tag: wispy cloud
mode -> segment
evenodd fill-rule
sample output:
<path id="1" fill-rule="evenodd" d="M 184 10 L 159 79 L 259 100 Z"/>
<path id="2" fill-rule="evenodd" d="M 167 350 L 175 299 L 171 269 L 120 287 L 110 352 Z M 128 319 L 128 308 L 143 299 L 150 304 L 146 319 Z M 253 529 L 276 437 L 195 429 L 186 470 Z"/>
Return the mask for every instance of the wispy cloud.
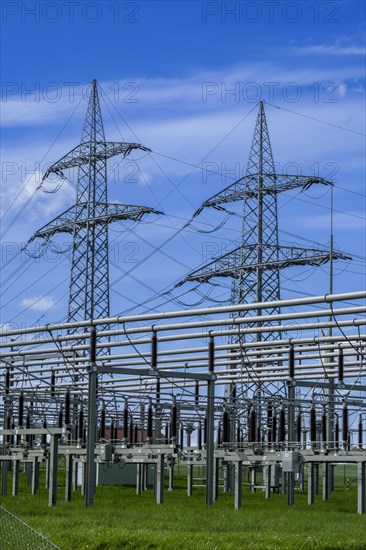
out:
<path id="1" fill-rule="evenodd" d="M 302 54 L 307 54 L 345 56 L 364 56 L 366 53 L 366 48 L 358 46 L 349 46 L 327 45 L 322 44 L 320 45 L 314 45 L 310 46 L 298 47 L 294 48 L 294 52 Z"/>
<path id="2" fill-rule="evenodd" d="M 32 296 L 23 299 L 20 304 L 21 307 L 27 308 L 33 311 L 43 312 L 53 308 L 57 305 L 58 299 L 52 296 Z"/>

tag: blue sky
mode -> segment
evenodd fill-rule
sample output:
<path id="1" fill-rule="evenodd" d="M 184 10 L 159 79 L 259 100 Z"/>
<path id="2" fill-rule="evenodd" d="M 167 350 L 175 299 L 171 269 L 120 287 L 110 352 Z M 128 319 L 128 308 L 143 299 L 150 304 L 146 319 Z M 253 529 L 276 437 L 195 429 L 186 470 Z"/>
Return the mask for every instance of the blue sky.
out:
<path id="1" fill-rule="evenodd" d="M 360 1 L 322 2 L 2 2 L 2 180 L 1 184 L 3 289 L 1 321 L 10 325 L 62 320 L 66 314 L 69 272 L 68 238 L 63 236 L 54 241 L 62 255 L 49 248 L 38 260 L 15 254 L 35 230 L 73 204 L 75 189 L 65 184 L 53 194 L 36 189 L 47 164 L 54 162 L 79 142 L 86 106 L 83 95 L 93 77 L 97 79 L 103 91 L 102 105 L 107 140 L 139 141 L 153 150 L 151 155 L 134 155 L 127 161 L 112 160 L 109 165 L 109 197 L 111 201 L 148 205 L 164 211 L 165 217 L 149 216 L 140 224 L 111 224 L 111 314 L 131 310 L 177 308 L 177 302 L 165 303 L 167 296 L 147 302 L 209 258 L 230 249 L 240 236 L 240 219 L 232 215 L 218 231 L 204 235 L 194 229 L 210 230 L 222 223 L 225 215 L 205 210 L 190 228 L 177 233 L 203 201 L 244 173 L 259 99 L 264 99 L 277 172 L 316 174 L 334 179 L 334 232 L 337 247 L 354 255 L 354 261 L 336 265 L 334 284 L 335 291 L 357 290 L 365 287 L 365 4 Z M 330 194 L 314 188 L 305 194 L 290 193 L 280 197 L 279 219 L 281 243 L 311 244 L 303 238 L 325 244 L 329 242 Z M 282 275 L 282 296 L 294 297 L 297 293 L 319 293 L 328 292 L 328 268 L 287 269 Z M 200 300 L 213 305 L 205 296 L 225 301 L 229 294 L 226 280 L 221 288 L 204 287 L 181 298 L 191 305 Z M 238 204 L 230 209 L 240 214 L 241 208 Z M 55 190 L 51 181 L 45 191 Z"/>

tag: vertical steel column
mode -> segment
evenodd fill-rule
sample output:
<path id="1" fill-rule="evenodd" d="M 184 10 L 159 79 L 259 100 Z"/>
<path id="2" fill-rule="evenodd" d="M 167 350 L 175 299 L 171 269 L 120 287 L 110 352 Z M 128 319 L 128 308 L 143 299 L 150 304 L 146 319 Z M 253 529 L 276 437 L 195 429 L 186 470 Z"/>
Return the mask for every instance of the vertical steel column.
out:
<path id="1" fill-rule="evenodd" d="M 68 453 L 67 453 L 65 457 L 66 465 L 66 469 L 65 490 L 65 500 L 66 502 L 70 502 L 72 498 L 72 491 L 73 463 L 73 455 Z"/>
<path id="2" fill-rule="evenodd" d="M 48 479 L 49 487 L 49 493 L 48 502 L 49 506 L 55 505 L 57 500 L 57 484 L 58 462 L 58 451 L 59 435 L 52 434 L 51 436 L 49 461 L 49 481 Z"/>
<path id="3" fill-rule="evenodd" d="M 214 461 L 214 500 L 217 501 L 219 497 L 219 489 L 220 469 L 220 460 L 221 459 L 217 458 Z"/>
<path id="4" fill-rule="evenodd" d="M 86 472 L 85 503 L 87 507 L 93 505 L 93 501 L 96 489 L 96 467 L 94 453 L 95 455 L 95 443 L 96 437 L 97 415 L 96 391 L 97 381 L 96 350 L 96 342 L 97 334 L 95 328 L 92 326 L 90 337 L 90 359 L 89 372 L 88 395 L 88 415 L 87 438 Z"/>
<path id="5" fill-rule="evenodd" d="M 46 469 L 45 484 L 45 488 L 48 489 L 49 489 L 49 484 L 50 466 L 50 457 L 49 452 L 47 457 L 46 464 Z"/>
<path id="6" fill-rule="evenodd" d="M 319 493 L 319 463 L 315 463 L 314 466 L 314 489 L 315 495 L 318 495 Z"/>
<path id="7" fill-rule="evenodd" d="M 214 501 L 214 407 L 215 395 L 214 370 L 215 349 L 214 338 L 210 335 L 208 365 L 211 376 L 207 383 L 207 421 L 206 444 L 206 505 L 211 506 Z"/>
<path id="8" fill-rule="evenodd" d="M 137 465 L 136 472 L 136 494 L 141 494 L 142 490 L 142 473 L 143 475 L 142 468 L 143 464 L 142 463 L 138 463 Z"/>
<path id="9" fill-rule="evenodd" d="M 365 506 L 366 498 L 365 500 L 366 480 L 366 462 L 364 461 L 362 462 L 358 462 L 357 467 L 358 482 L 357 505 L 357 510 L 358 514 L 365 514 Z"/>
<path id="10" fill-rule="evenodd" d="M 256 492 L 257 478 L 257 473 L 255 465 L 251 470 L 250 474 L 251 480 L 251 493 L 255 493 Z"/>
<path id="11" fill-rule="evenodd" d="M 288 488 L 287 495 L 288 493 L 288 504 L 289 506 L 293 506 L 295 502 L 295 490 L 294 485 L 295 485 L 292 472 L 288 472 L 287 476 Z"/>
<path id="12" fill-rule="evenodd" d="M 164 468 L 164 454 L 159 454 L 156 466 L 156 498 L 157 504 L 161 504 L 163 503 L 164 495 L 164 473 L 165 475 Z"/>
<path id="13" fill-rule="evenodd" d="M 73 469 L 72 467 L 73 473 L 73 489 L 75 492 L 78 488 L 78 474 L 79 464 L 76 460 L 74 461 L 73 462 Z"/>
<path id="14" fill-rule="evenodd" d="M 33 495 L 37 493 L 39 488 L 39 463 L 38 458 L 36 455 L 33 459 L 32 464 L 32 485 L 31 494 Z"/>
<path id="15" fill-rule="evenodd" d="M 289 400 L 288 409 L 288 423 L 287 446 L 288 450 L 293 451 L 295 444 L 295 382 L 293 377 L 294 373 L 294 365 L 292 374 L 290 368 L 290 379 L 288 383 L 288 396 Z M 295 484 L 293 477 L 293 472 L 289 472 L 287 476 L 288 490 L 287 489 L 288 501 L 288 505 L 293 507 L 295 499 L 295 492 L 294 488 Z M 291 345 L 290 352 L 292 348 L 293 349 Z"/>
<path id="16" fill-rule="evenodd" d="M 32 486 L 32 462 L 28 462 L 25 464 L 26 474 L 26 483 L 28 488 L 31 488 Z"/>
<path id="17" fill-rule="evenodd" d="M 323 473 L 322 471 L 323 477 L 322 495 L 323 501 L 324 501 L 328 500 L 329 496 L 329 466 L 331 466 L 327 463 L 323 463 Z"/>
<path id="18" fill-rule="evenodd" d="M 1 495 L 6 497 L 7 493 L 8 473 L 10 464 L 8 460 L 4 460 L 6 461 L 2 461 L 2 469 L 1 467 L 2 476 Z"/>
<path id="19" fill-rule="evenodd" d="M 193 466 L 192 464 L 188 464 L 187 469 L 187 496 L 192 496 L 193 492 Z"/>
<path id="20" fill-rule="evenodd" d="M 235 492 L 234 499 L 234 503 L 235 509 L 240 509 L 242 506 L 242 461 L 236 461 L 234 467 Z"/>
<path id="21" fill-rule="evenodd" d="M 307 499 L 308 505 L 312 505 L 314 503 L 315 491 L 315 465 L 313 462 L 309 462 L 311 463 L 308 463 L 308 501 Z"/>
<path id="22" fill-rule="evenodd" d="M 272 471 L 272 467 L 273 466 L 269 465 L 265 467 L 265 472 L 266 476 L 265 481 L 265 497 L 266 499 L 270 498 L 271 492 L 271 481 Z"/>
<path id="23" fill-rule="evenodd" d="M 20 461 L 18 460 L 14 460 L 13 463 L 13 475 L 12 494 L 13 496 L 17 496 L 19 491 L 19 471 Z"/>
<path id="24" fill-rule="evenodd" d="M 169 481 L 168 490 L 169 492 L 173 492 L 174 490 L 174 473 L 175 459 L 173 458 L 170 459 L 169 468 Z"/>

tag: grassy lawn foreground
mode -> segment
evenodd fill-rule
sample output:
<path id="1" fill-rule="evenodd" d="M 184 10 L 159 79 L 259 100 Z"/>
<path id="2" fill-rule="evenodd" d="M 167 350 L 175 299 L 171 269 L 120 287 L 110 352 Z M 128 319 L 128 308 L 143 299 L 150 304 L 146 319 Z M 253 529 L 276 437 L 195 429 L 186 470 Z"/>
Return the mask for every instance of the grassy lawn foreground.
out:
<path id="1" fill-rule="evenodd" d="M 348 490 L 340 483 L 327 502 L 323 502 L 320 494 L 312 507 L 307 505 L 306 494 L 296 493 L 295 506 L 291 509 L 287 508 L 286 497 L 274 493 L 268 501 L 261 491 L 251 494 L 247 485 L 243 489 L 243 509 L 236 511 L 233 506 L 233 494 L 222 492 L 218 501 L 209 510 L 205 505 L 204 489 L 198 488 L 190 499 L 186 495 L 183 480 L 178 481 L 176 490 L 171 493 L 165 491 L 164 505 L 157 506 L 151 490 L 137 496 L 133 488 L 108 487 L 98 487 L 94 507 L 90 509 L 84 508 L 84 499 L 79 492 L 74 493 L 72 503 L 64 503 L 64 488 L 60 483 L 57 506 L 50 508 L 47 504 L 47 493 L 42 485 L 39 494 L 32 496 L 25 484 L 25 475 L 22 475 L 20 494 L 15 499 L 11 496 L 2 497 L 1 504 L 52 541 L 63 550 L 86 549 L 94 550 L 127 548 L 136 549 L 265 549 L 348 549 L 359 550 L 366 549 L 366 516 L 358 516 L 356 512 L 357 489 L 353 482 Z"/>

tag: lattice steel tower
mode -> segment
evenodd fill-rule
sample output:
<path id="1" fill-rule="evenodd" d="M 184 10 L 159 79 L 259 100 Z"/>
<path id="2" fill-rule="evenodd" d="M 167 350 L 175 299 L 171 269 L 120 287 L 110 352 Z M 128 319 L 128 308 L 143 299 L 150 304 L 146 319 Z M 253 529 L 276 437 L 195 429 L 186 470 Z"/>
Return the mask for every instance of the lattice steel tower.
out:
<path id="1" fill-rule="evenodd" d="M 224 209 L 223 204 L 242 200 L 244 204 L 241 241 L 235 249 L 211 261 L 201 268 L 189 274 L 180 284 L 186 281 L 196 281 L 205 282 L 214 277 L 230 277 L 232 281 L 231 304 L 266 302 L 280 299 L 280 270 L 291 266 L 308 264 L 318 266 L 332 259 L 345 258 L 342 254 L 323 249 L 306 248 L 283 246 L 279 245 L 277 194 L 297 188 L 307 189 L 314 184 L 331 185 L 331 182 L 319 177 L 298 175 L 276 174 L 263 102 L 260 102 L 245 176 L 204 202 L 195 215 L 199 214 L 204 207 L 213 207 L 219 210 Z M 254 339 L 258 341 L 276 338 L 276 334 L 259 331 L 246 338 L 250 341 Z M 270 308 L 258 309 L 254 314 L 258 316 L 279 313 L 277 308 Z M 272 321 L 267 321 L 263 326 L 270 326 Z"/>
<path id="2" fill-rule="evenodd" d="M 57 233 L 64 232 L 72 234 L 72 255 L 67 322 L 88 320 L 110 316 L 109 262 L 108 251 L 108 223 L 119 220 L 140 220 L 145 213 L 160 213 L 150 207 L 108 203 L 107 192 L 107 159 L 122 153 L 124 158 L 134 149 L 149 151 L 146 147 L 136 143 L 106 142 L 105 137 L 97 83 L 93 80 L 80 144 L 73 149 L 48 169 L 43 178 L 44 179 L 53 173 L 65 179 L 64 170 L 74 168 L 78 169 L 75 205 L 70 208 L 36 232 L 30 240 L 40 237 L 47 240 Z M 99 348 L 99 353 L 103 353 L 103 348 Z"/>

